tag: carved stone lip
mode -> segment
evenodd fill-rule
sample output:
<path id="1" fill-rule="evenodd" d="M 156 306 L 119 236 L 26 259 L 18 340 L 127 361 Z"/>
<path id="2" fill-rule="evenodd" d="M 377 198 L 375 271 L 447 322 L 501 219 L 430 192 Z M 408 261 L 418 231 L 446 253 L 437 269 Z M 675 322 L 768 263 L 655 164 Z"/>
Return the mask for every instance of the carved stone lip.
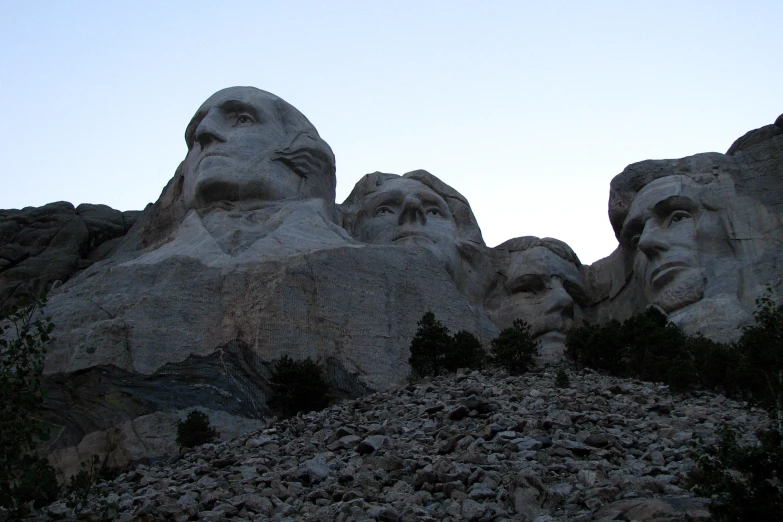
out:
<path id="1" fill-rule="evenodd" d="M 399 233 L 394 236 L 393 241 L 395 242 L 401 239 L 412 237 L 419 237 L 427 240 L 434 243 L 431 238 L 419 231 L 412 230 L 408 230 Z"/>
<path id="2" fill-rule="evenodd" d="M 203 160 L 209 157 L 219 156 L 222 157 L 229 157 L 229 155 L 224 153 L 218 152 L 207 152 L 202 155 L 198 160 L 196 164 L 195 169 L 198 169 Z"/>
<path id="3" fill-rule="evenodd" d="M 683 261 L 673 261 L 671 262 L 665 263 L 659 266 L 652 271 L 649 278 L 650 283 L 659 286 L 667 284 L 675 274 L 683 269 L 691 268 L 690 264 Z"/>

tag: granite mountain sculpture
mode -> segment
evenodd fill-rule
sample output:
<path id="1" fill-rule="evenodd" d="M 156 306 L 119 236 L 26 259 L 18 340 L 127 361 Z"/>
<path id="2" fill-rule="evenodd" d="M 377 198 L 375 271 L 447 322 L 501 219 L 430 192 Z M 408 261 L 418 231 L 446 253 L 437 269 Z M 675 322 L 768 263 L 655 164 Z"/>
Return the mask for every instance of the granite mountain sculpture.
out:
<path id="1" fill-rule="evenodd" d="M 566 333 L 576 321 L 581 321 L 584 317 L 582 307 L 587 301 L 580 270 L 582 266 L 576 254 L 563 242 L 555 239 L 528 236 L 508 240 L 494 249 L 501 276 L 494 290 L 487 300 L 487 308 L 495 323 L 501 328 L 509 328 L 518 317 L 531 325 L 531 333 L 540 346 L 541 359 L 546 362 L 558 362 L 563 354 Z"/>
<path id="2" fill-rule="evenodd" d="M 416 170 L 402 176 L 377 172 L 363 176 L 343 205 L 335 204 L 335 155 L 304 115 L 275 95 L 249 87 L 234 87 L 217 92 L 200 107 L 186 129 L 187 155 L 157 200 L 139 216 L 97 207 L 59 203 L 36 209 L 0 211 L 0 305 L 19 294 L 50 290 L 48 312 L 57 326 L 45 367 L 45 385 L 50 391 L 47 417 L 58 428 L 49 457 L 66 476 L 107 446 L 107 429 L 116 435 L 115 462 L 120 464 L 174 452 L 176 423 L 195 407 L 206 410 L 225 438 L 262 425 L 269 391 L 269 364 L 283 356 L 320 360 L 339 396 L 388 389 L 406 379 L 409 342 L 423 313 L 431 310 L 453 331 L 471 331 L 485 345 L 517 317 L 526 320 L 541 343 L 544 362 L 558 362 L 566 329 L 580 321 L 621 320 L 653 304 L 688 331 L 728 340 L 749 317 L 753 301 L 766 286 L 781 287 L 781 216 L 783 204 L 783 119 L 739 138 L 726 155 L 713 153 L 675 160 L 647 161 L 631 165 L 611 182 L 609 216 L 621 245 L 610 256 L 586 267 L 566 244 L 551 238 L 520 237 L 488 249 L 466 197 L 429 172 Z"/>

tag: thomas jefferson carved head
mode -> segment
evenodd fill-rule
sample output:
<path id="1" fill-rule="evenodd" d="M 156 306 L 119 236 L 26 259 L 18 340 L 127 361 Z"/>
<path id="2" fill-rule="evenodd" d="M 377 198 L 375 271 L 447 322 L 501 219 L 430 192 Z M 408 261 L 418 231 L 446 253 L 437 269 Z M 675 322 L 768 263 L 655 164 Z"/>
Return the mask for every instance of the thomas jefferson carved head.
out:
<path id="1" fill-rule="evenodd" d="M 344 204 L 344 226 L 353 237 L 364 243 L 395 245 L 415 245 L 427 248 L 443 261 L 448 271 L 453 275 L 458 271 L 459 258 L 470 245 L 477 247 L 484 245 L 480 230 L 465 198 L 453 189 L 428 172 L 421 170 L 408 173 L 402 176 L 377 172 L 365 176 L 357 184 Z"/>
<path id="2" fill-rule="evenodd" d="M 647 161 L 631 165 L 611 182 L 609 216 L 621 246 L 632 261 L 634 276 L 640 284 L 648 304 L 657 306 L 670 313 L 697 302 L 704 297 L 721 293 L 738 294 L 740 285 L 740 258 L 752 256 L 759 240 L 763 240 L 760 205 L 737 195 L 732 177 L 732 163 L 721 154 L 708 153 L 678 160 Z"/>
<path id="3" fill-rule="evenodd" d="M 188 147 L 188 153 L 184 162 L 184 197 L 186 208 L 200 209 L 219 201 L 243 201 L 258 202 L 282 200 L 296 197 L 311 198 L 322 198 L 333 204 L 335 195 L 335 163 L 332 151 L 313 126 L 297 109 L 273 94 L 251 87 L 231 87 L 217 92 L 204 102 L 187 126 L 185 137 Z"/>
<path id="4" fill-rule="evenodd" d="M 505 277 L 495 296 L 489 300 L 496 303 L 491 313 L 495 322 L 502 328 L 511 326 L 515 319 L 521 319 L 531 325 L 531 333 L 540 344 L 542 357 L 553 359 L 562 354 L 566 334 L 573 324 L 574 318 L 580 315 L 580 306 L 585 300 L 584 287 L 580 272 L 581 263 L 571 248 L 563 242 L 552 238 L 542 238 L 527 236 L 510 240 L 494 248 L 508 264 L 500 269 Z"/>

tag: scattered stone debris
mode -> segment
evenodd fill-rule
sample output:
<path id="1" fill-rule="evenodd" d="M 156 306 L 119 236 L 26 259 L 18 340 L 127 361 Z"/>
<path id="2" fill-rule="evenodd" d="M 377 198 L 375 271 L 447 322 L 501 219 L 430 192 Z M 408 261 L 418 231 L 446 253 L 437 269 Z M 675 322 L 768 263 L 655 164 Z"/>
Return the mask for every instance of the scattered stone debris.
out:
<path id="1" fill-rule="evenodd" d="M 545 522 L 602 520 L 674 521 L 707 519 L 706 499 L 695 498 L 689 491 L 689 474 L 694 464 L 688 457 L 691 440 L 715 441 L 717 426 L 725 423 L 742 432 L 747 440 L 766 422 L 763 413 L 718 395 L 703 393 L 674 397 L 664 385 L 612 378 L 592 372 L 571 372 L 569 388 L 555 388 L 555 370 L 514 377 L 500 371 L 477 371 L 427 380 L 385 393 L 377 393 L 315 412 L 289 419 L 230 442 L 208 444 L 164 464 L 141 466 L 97 487 L 96 499 L 117 503 L 116 520 L 164 520 L 386 521 L 521 521 Z M 45 509 L 70 516 L 63 500 Z"/>

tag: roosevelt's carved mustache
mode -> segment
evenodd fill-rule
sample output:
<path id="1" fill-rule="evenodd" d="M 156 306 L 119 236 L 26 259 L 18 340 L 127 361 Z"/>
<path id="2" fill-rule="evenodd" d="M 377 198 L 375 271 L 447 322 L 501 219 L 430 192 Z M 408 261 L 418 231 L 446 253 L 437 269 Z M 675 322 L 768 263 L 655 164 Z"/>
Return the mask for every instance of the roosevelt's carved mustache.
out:
<path id="1" fill-rule="evenodd" d="M 568 327 L 571 321 L 569 318 L 568 320 L 558 313 L 559 314 L 549 314 L 538 318 L 533 321 L 531 325 L 531 336 L 536 337 L 551 331 L 560 331 L 564 332 Z"/>

